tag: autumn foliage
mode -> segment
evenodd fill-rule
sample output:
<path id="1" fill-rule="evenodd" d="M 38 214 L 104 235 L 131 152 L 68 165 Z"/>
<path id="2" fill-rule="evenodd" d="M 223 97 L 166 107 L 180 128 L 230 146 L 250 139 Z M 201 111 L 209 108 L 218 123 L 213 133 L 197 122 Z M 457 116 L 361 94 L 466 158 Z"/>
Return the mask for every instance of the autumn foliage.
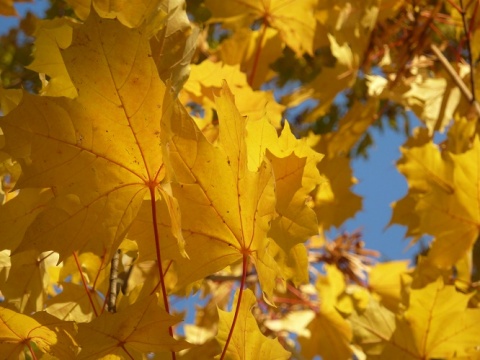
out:
<path id="1" fill-rule="evenodd" d="M 30 17 L 22 22 L 23 32 L 36 38 L 28 70 L 2 66 L 0 171 L 3 198 L 0 213 L 0 358 L 9 359 L 311 359 L 480 359 L 479 257 L 476 246 L 480 225 L 480 143 L 477 123 L 480 108 L 476 100 L 478 45 L 478 1 L 457 2 L 279 0 L 140 0 L 120 2 L 67 0 L 60 15 L 44 21 Z M 368 154 L 371 128 L 387 122 L 398 128 L 400 116 L 410 110 L 423 124 L 407 133 L 397 167 L 408 183 L 408 193 L 392 205 L 391 224 L 403 224 L 412 243 L 430 235 L 429 247 L 415 259 L 380 263 L 378 251 L 367 249 L 360 233 L 340 233 L 333 239 L 326 238 L 362 208 L 362 198 L 351 190 L 356 181 L 350 166 L 351 157 Z M 11 1 L 0 1 L 0 15 L 16 15 Z M 303 110 L 292 119 L 284 118 L 298 104 Z M 436 141 L 438 133 L 446 134 L 445 141 Z"/>

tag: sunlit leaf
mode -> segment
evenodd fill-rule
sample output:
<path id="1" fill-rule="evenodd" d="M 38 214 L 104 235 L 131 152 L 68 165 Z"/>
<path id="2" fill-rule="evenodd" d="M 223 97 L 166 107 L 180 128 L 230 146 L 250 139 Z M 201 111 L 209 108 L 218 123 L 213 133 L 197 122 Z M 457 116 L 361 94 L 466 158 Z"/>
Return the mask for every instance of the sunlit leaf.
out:
<path id="1" fill-rule="evenodd" d="M 64 322 L 44 312 L 39 312 L 31 316 L 24 315 L 5 308 L 0 308 L 0 349 L 2 356 L 7 359 L 19 358 L 27 346 L 30 347 L 33 345 L 41 352 L 50 354 L 62 359 L 74 359 L 78 349 L 77 345 L 73 338 L 76 334 L 76 326 L 71 322 Z"/>
<path id="2" fill-rule="evenodd" d="M 262 334 L 251 311 L 256 302 L 255 296 L 249 289 L 245 289 L 243 293 L 238 316 L 235 317 L 233 312 L 226 312 L 219 309 L 219 316 L 220 318 L 217 339 L 220 344 L 225 346 L 234 318 L 236 318 L 233 333 L 227 348 L 225 359 L 245 360 L 262 359 L 274 359 L 278 360 L 285 359 L 289 359 L 291 354 L 282 347 L 277 339 L 268 338 Z M 233 303 L 236 304 L 239 294 L 237 290 Z M 216 359 L 220 358 L 217 355 Z"/>
<path id="3" fill-rule="evenodd" d="M 180 319 L 165 312 L 158 303 L 157 295 L 152 295 L 115 314 L 105 312 L 100 316 L 89 323 L 79 324 L 79 331 L 78 342 L 82 349 L 79 355 L 78 359 L 106 359 L 110 356 L 129 357 L 135 359 L 142 359 L 141 353 L 169 351 L 178 351 L 186 348 L 190 345 L 184 341 L 172 339 L 168 331 L 169 327 L 177 323 Z"/>

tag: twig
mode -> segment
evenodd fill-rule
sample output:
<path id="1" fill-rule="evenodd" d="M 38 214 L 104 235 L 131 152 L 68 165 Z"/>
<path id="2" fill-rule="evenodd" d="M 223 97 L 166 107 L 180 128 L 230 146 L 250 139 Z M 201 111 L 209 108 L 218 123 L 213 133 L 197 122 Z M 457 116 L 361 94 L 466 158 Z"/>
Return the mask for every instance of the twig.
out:
<path id="1" fill-rule="evenodd" d="M 443 54 L 440 50 L 435 44 L 431 44 L 431 48 L 432 52 L 436 55 L 438 59 L 442 64 L 462 93 L 472 105 L 473 105 L 478 116 L 480 116 L 480 105 L 475 99 L 472 93 L 469 89 Z"/>
<path id="2" fill-rule="evenodd" d="M 236 281 L 241 281 L 242 279 L 242 275 L 222 275 L 214 274 L 206 277 L 206 279 L 217 282 Z M 249 283 L 254 283 L 258 281 L 258 276 L 255 274 L 247 274 L 246 278 L 246 282 Z"/>
<path id="3" fill-rule="evenodd" d="M 118 291 L 118 269 L 121 250 L 119 248 L 115 253 L 111 261 L 110 278 L 110 286 L 107 306 L 109 312 L 114 313 L 116 312 L 116 302 Z"/>
<path id="4" fill-rule="evenodd" d="M 471 48 L 470 35 L 471 35 L 467 25 L 466 16 L 466 12 L 462 0 L 460 0 L 461 14 L 464 31 L 466 39 L 468 61 L 470 65 L 470 77 L 472 97 L 474 99 L 470 101 L 473 103 L 476 99 L 475 93 L 474 70 L 473 61 Z"/>

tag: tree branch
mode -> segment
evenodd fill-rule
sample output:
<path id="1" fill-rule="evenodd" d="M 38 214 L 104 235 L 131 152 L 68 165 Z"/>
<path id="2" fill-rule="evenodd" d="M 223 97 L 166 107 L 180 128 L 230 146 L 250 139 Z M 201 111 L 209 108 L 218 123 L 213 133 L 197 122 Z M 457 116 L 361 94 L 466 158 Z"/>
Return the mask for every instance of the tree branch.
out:
<path id="1" fill-rule="evenodd" d="M 475 99 L 471 91 L 457 73 L 450 63 L 445 57 L 438 47 L 434 44 L 432 44 L 431 47 L 432 52 L 435 54 L 455 83 L 459 88 L 461 92 L 474 107 L 476 112 L 479 117 L 480 115 L 480 104 Z"/>

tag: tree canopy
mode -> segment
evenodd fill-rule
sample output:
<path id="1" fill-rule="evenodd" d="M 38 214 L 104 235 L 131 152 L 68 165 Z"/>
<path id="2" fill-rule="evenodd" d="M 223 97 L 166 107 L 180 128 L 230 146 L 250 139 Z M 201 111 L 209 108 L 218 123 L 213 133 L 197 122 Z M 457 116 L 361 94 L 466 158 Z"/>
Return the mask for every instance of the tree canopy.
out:
<path id="1" fill-rule="evenodd" d="M 477 101 L 479 45 L 479 1 L 331 0 L 134 0 L 130 1 L 70 0 L 51 2 L 43 20 L 27 13 L 18 26 L 0 37 L 0 176 L 2 181 L 0 215 L 0 354 L 10 359 L 329 359 L 480 359 L 480 299 L 479 286 L 480 172 L 479 105 Z M 362 198 L 352 189 L 356 181 L 350 162 L 356 157 L 367 157 L 373 143 L 371 129 L 390 127 L 406 137 L 396 166 L 408 184 L 408 193 L 393 204 L 390 224 L 402 225 L 412 245 L 427 235 L 432 241 L 415 259 L 381 262 L 379 250 L 366 248 L 362 234 L 341 232 L 342 225 L 362 209 Z M 13 0 L 0 1 L 0 16 L 17 16 Z M 410 114 L 420 119 L 421 126 L 411 129 Z M 176 304 L 179 300 L 189 305 L 184 313 Z"/>

